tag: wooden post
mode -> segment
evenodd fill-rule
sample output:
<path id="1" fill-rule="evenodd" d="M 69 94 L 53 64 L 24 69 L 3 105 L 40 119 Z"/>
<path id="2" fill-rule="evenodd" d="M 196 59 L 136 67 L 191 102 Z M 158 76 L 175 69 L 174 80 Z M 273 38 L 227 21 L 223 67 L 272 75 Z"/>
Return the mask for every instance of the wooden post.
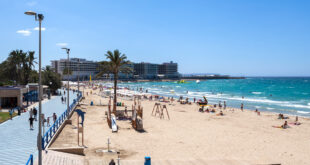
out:
<path id="1" fill-rule="evenodd" d="M 77 135 L 78 145 L 79 147 L 79 115 L 77 115 L 77 132 L 78 130 Z"/>
<path id="2" fill-rule="evenodd" d="M 163 105 L 162 111 L 163 110 L 164 111 L 165 108 L 166 110 L 166 111 L 169 121 L 170 119 L 166 105 Z M 162 112 L 162 113 L 163 113 L 164 112 Z"/>
<path id="3" fill-rule="evenodd" d="M 82 146 L 84 146 L 84 126 L 82 126 Z"/>

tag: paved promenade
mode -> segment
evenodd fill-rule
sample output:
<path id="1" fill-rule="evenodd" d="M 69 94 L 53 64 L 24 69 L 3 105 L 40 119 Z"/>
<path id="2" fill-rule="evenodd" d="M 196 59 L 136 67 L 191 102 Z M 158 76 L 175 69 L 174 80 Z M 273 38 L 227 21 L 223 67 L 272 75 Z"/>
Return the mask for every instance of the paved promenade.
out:
<path id="1" fill-rule="evenodd" d="M 38 125 L 38 121 L 34 121 L 34 130 L 30 130 L 29 123 L 28 118 L 29 120 L 29 113 L 27 112 L 21 115 L 14 118 L 4 123 L 0 124 L 0 164 L 2 165 L 21 164 L 25 164 L 28 159 L 30 154 L 34 154 L 34 160 L 37 155 L 37 141 Z M 56 96 L 52 98 L 52 99 L 42 103 L 42 113 L 44 113 L 45 117 L 50 116 L 55 112 L 58 118 L 65 110 L 67 104 L 63 104 L 61 101 L 61 96 Z M 76 97 L 76 93 L 70 92 L 70 105 Z M 53 125 L 53 121 L 50 117 L 50 124 Z M 45 127 L 45 131 L 47 131 L 49 127 Z M 36 107 L 38 110 L 38 105 Z"/>

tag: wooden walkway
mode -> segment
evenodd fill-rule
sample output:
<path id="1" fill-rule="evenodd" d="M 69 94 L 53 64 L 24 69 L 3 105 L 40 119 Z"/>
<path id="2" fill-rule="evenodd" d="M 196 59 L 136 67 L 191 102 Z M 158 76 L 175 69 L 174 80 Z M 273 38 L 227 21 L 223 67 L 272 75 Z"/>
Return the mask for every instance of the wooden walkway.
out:
<path id="1" fill-rule="evenodd" d="M 83 156 L 55 151 L 50 150 L 49 149 L 47 153 L 44 152 L 42 156 L 43 156 L 43 165 L 108 165 L 109 163 L 108 161 L 97 159 L 86 160 L 84 156 Z M 154 165 L 269 165 L 267 164 L 256 164 L 251 161 L 239 160 L 229 160 L 223 159 L 219 160 L 197 159 L 188 159 L 186 160 L 152 160 L 151 164 Z M 144 160 L 121 160 L 120 164 L 123 165 L 144 165 Z M 37 165 L 37 159 L 34 164 Z"/>
<path id="2" fill-rule="evenodd" d="M 84 156 L 77 155 L 73 154 L 70 154 L 62 152 L 53 151 L 51 150 L 47 150 L 47 153 L 45 152 L 42 153 L 43 161 L 42 159 L 42 164 L 45 165 L 84 165 Z M 36 161 L 33 163 L 36 165 L 38 164 L 36 159 Z"/>

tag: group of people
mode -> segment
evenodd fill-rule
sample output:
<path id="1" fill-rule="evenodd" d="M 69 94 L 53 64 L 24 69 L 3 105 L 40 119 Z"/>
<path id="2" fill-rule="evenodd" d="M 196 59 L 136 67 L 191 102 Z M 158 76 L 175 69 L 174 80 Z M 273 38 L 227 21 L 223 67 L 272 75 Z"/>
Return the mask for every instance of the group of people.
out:
<path id="1" fill-rule="evenodd" d="M 30 130 L 33 130 L 33 125 L 34 121 L 37 121 L 37 116 L 38 110 L 34 107 L 35 108 L 31 108 L 29 111 L 29 118 Z M 50 118 L 52 118 L 54 123 L 56 122 L 57 118 L 56 112 L 55 114 L 54 112 L 52 116 L 48 116 L 46 119 L 43 114 L 41 117 L 42 117 L 42 123 L 44 127 L 46 122 L 46 126 L 50 126 Z"/>
<path id="2" fill-rule="evenodd" d="M 66 103 L 66 97 L 63 97 L 62 95 L 61 100 L 63 104 Z"/>
<path id="3" fill-rule="evenodd" d="M 287 124 L 296 125 L 300 125 L 301 123 L 297 120 L 299 120 L 298 116 L 296 116 L 295 121 L 290 123 L 287 122 L 287 120 L 285 120 L 284 124 L 280 126 L 274 126 L 274 127 L 286 129 L 287 128 L 289 128 L 289 125 Z M 287 117 L 280 113 L 278 116 L 278 119 L 289 119 L 289 117 Z"/>
<path id="4" fill-rule="evenodd" d="M 28 118 L 30 125 L 30 129 L 33 130 L 33 122 L 36 121 L 37 121 L 37 110 L 34 106 L 34 108 L 31 108 L 29 111 L 29 120 Z"/>

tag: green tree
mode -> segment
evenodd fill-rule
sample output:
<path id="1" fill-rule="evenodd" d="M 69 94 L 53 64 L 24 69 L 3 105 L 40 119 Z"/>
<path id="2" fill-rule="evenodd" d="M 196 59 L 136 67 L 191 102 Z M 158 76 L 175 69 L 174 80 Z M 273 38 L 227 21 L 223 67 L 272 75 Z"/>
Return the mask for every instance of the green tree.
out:
<path id="1" fill-rule="evenodd" d="M 28 51 L 28 55 L 26 57 L 24 61 L 23 59 L 23 70 L 24 84 L 28 84 L 33 73 L 34 64 L 36 64 L 34 56 L 35 52 L 33 51 Z"/>
<path id="2" fill-rule="evenodd" d="M 43 85 L 47 85 L 53 94 L 55 94 L 58 89 L 61 88 L 61 78 L 60 74 L 57 73 L 52 70 L 51 70 L 50 66 L 45 66 L 47 67 L 43 68 L 42 75 L 42 83 Z"/>
<path id="3" fill-rule="evenodd" d="M 108 74 L 112 73 L 114 77 L 114 90 L 113 109 L 113 113 L 116 114 L 117 92 L 116 94 L 118 78 L 118 75 L 119 73 L 126 72 L 126 73 L 130 71 L 132 69 L 128 67 L 127 67 L 130 62 L 127 59 L 126 55 L 121 53 L 120 51 L 116 49 L 117 50 L 111 51 L 107 51 L 107 53 L 105 55 L 107 60 L 109 61 L 103 61 L 99 63 L 100 65 L 99 67 L 100 71 L 96 76 L 96 77 L 100 77 L 104 74 Z"/>
<path id="4" fill-rule="evenodd" d="M 5 61 L 1 63 L 0 72 L 1 75 L 4 76 L 4 80 L 8 81 L 15 82 L 15 85 L 22 84 L 22 85 L 26 85 L 29 81 L 30 76 L 35 63 L 34 53 L 36 52 L 32 51 L 25 52 L 22 50 L 15 50 L 11 52 L 10 53 L 8 57 Z"/>

